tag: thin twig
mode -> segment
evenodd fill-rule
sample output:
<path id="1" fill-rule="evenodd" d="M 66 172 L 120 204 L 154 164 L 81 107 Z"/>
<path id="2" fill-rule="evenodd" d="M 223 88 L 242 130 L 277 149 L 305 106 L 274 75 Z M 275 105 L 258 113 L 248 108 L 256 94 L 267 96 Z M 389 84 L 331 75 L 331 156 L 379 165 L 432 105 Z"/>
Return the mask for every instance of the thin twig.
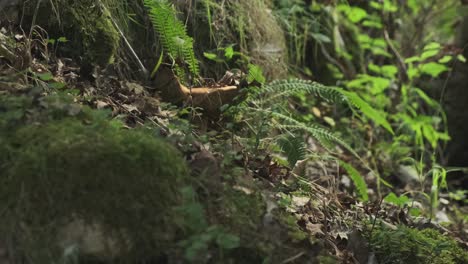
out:
<path id="1" fill-rule="evenodd" d="M 99 3 L 101 7 L 105 13 L 109 14 L 109 17 L 115 27 L 121 36 L 129 50 L 132 55 L 137 62 L 140 69 L 143 73 L 146 80 L 147 79 L 149 75 L 149 73 L 139 58 L 137 54 L 126 37 L 125 36 L 123 32 L 118 25 L 112 16 L 110 12 L 106 7 L 100 0 Z"/>
<path id="2" fill-rule="evenodd" d="M 284 264 L 292 262 L 306 254 L 306 252 L 304 251 L 301 252 L 287 259 L 280 263 Z"/>

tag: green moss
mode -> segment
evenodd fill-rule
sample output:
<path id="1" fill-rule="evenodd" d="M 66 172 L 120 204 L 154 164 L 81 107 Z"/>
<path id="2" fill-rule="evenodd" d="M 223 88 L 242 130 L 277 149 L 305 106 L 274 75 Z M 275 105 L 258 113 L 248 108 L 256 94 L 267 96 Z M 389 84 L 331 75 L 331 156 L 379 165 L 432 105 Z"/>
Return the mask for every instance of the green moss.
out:
<path id="1" fill-rule="evenodd" d="M 260 194 L 253 194 L 249 195 L 237 190 L 230 188 L 226 187 L 223 196 L 223 208 L 225 208 L 225 212 L 222 213 L 227 217 L 227 221 L 229 225 L 245 230 L 249 235 L 251 235 L 250 231 L 257 229 L 259 224 L 262 220 L 262 218 L 265 213 L 266 208 L 265 203 L 262 198 Z"/>
<path id="2" fill-rule="evenodd" d="M 82 1 L 73 1 L 69 8 L 70 15 L 66 26 L 76 27 L 82 39 L 83 51 L 87 60 L 92 63 L 102 66 L 112 63 L 119 44 L 120 37 L 111 20 L 111 14 L 106 10 L 101 9 L 100 5 L 94 0 L 86 0 Z"/>
<path id="3" fill-rule="evenodd" d="M 226 58 L 226 63 L 216 63 L 205 58 L 203 52 L 214 52 L 219 48 L 223 48 L 238 43 L 233 47 L 247 57 L 249 62 L 259 65 L 267 78 L 282 78 L 287 76 L 287 65 L 286 42 L 283 31 L 270 9 L 270 0 L 231 0 L 222 5 L 219 1 L 205 0 L 191 6 L 182 1 L 173 1 L 179 9 L 185 11 L 185 16 L 190 18 L 188 26 L 190 35 L 193 36 L 195 48 L 201 61 L 202 75 L 218 78 L 222 77 L 229 68 L 237 68 L 241 65 L 247 66 L 246 57 L 234 55 L 234 58 Z M 263 21 L 257 24 L 253 21 Z M 216 31 L 212 26 L 216 24 Z M 222 59 L 224 56 L 219 54 Z"/>
<path id="4" fill-rule="evenodd" d="M 95 64 L 104 67 L 113 62 L 118 50 L 120 42 L 120 36 L 111 19 L 111 15 L 107 9 L 112 9 L 117 16 L 113 18 L 117 20 L 121 17 L 120 13 L 125 13 L 123 9 L 125 8 L 124 1 L 118 0 L 104 0 L 100 1 L 94 0 L 73 1 L 69 0 L 54 0 L 50 1 L 42 1 L 38 8 L 35 23 L 46 31 L 51 39 L 57 39 L 65 36 L 68 42 L 59 44 L 59 50 L 74 58 L 81 58 L 85 68 Z M 37 1 L 28 1 L 24 7 L 26 25 L 31 25 L 34 16 L 36 12 Z"/>
<path id="5" fill-rule="evenodd" d="M 268 201 L 259 193 L 247 194 L 229 187 L 226 187 L 221 198 L 223 202 L 220 206 L 221 210 L 217 220 L 231 233 L 237 235 L 240 239 L 240 247 L 226 254 L 227 258 L 234 260 L 234 263 L 278 263 L 303 250 L 305 243 L 297 243 L 307 239 L 307 234 L 300 230 L 295 217 L 286 212 L 282 211 L 273 210 L 273 212 L 267 212 L 267 203 L 274 201 Z M 304 259 L 301 258 L 298 263 Z"/>
<path id="6" fill-rule="evenodd" d="M 285 211 L 281 211 L 279 212 L 278 213 L 278 219 L 283 226 L 288 230 L 288 235 L 291 240 L 295 242 L 298 242 L 306 240 L 309 237 L 307 233 L 302 230 L 301 229 L 298 225 L 297 222 L 297 218 L 291 214 Z"/>
<path id="7" fill-rule="evenodd" d="M 51 263 L 49 258 L 56 257 L 60 252 L 56 242 L 58 229 L 77 217 L 87 223 L 98 223 L 105 231 L 125 237 L 127 252 L 121 253 L 130 257 L 154 255 L 169 251 L 175 242 L 178 228 L 174 221 L 178 216 L 174 208 L 182 203 L 180 191 L 188 183 L 188 171 L 183 158 L 172 146 L 147 131 L 139 130 L 125 130 L 102 118 L 92 118 L 88 115 L 85 123 L 79 119 L 86 115 L 57 119 L 51 118 L 46 122 L 25 122 L 28 111 L 21 109 L 21 100 L 2 101 L 0 108 L 6 109 L 10 117 L 6 122 L 0 124 L 1 159 L 0 200 L 3 209 L 0 218 L 0 233 L 15 243 L 14 247 L 19 255 L 29 257 L 33 263 Z"/>
<path id="8" fill-rule="evenodd" d="M 225 186 L 220 198 L 218 204 L 213 204 L 209 211 L 212 216 L 212 221 L 224 227 L 224 229 L 240 238 L 240 246 L 225 254 L 223 261 L 231 260 L 235 263 L 261 263 L 264 258 L 268 256 L 273 247 L 261 231 L 263 218 L 266 208 L 265 202 L 259 193 L 249 194 L 236 190 L 229 186 Z"/>
<path id="9" fill-rule="evenodd" d="M 432 229 L 419 230 L 401 226 L 397 230 L 393 230 L 382 228 L 375 230 L 372 237 L 371 242 L 372 247 L 376 254 L 379 263 L 412 263 L 443 264 L 468 263 L 468 253 L 464 250 L 450 237 L 444 236 L 437 231 Z"/>

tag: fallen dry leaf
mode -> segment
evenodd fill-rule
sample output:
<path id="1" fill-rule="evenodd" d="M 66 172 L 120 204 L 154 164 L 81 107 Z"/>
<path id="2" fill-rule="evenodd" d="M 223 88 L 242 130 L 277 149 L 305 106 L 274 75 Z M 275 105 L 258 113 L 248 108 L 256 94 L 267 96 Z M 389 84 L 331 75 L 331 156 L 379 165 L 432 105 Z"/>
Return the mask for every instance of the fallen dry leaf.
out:
<path id="1" fill-rule="evenodd" d="M 312 235 L 324 235 L 323 230 L 322 232 L 323 225 L 319 223 L 318 224 L 314 224 L 309 222 L 307 223 L 306 224 L 306 230 Z"/>

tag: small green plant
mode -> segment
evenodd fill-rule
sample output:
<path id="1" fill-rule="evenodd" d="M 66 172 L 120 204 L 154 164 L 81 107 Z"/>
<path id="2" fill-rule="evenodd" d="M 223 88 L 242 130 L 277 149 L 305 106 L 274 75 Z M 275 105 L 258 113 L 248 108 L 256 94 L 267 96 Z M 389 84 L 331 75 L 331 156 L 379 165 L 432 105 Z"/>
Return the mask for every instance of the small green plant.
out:
<path id="1" fill-rule="evenodd" d="M 331 103 L 344 104 L 354 111 L 363 115 L 384 127 L 393 134 L 391 126 L 383 116 L 356 94 L 339 88 L 326 86 L 315 82 L 297 79 L 274 81 L 268 84 L 262 84 L 260 88 L 251 87 L 247 96 L 249 100 L 229 109 L 234 115 L 234 119 L 247 125 L 249 129 L 246 135 L 253 135 L 252 142 L 247 144 L 254 146 L 252 150 L 256 152 L 262 148 L 274 148 L 275 144 L 287 157 L 290 166 L 293 167 L 296 162 L 306 156 L 304 136 L 309 136 L 315 139 L 324 147 L 333 153 L 336 144 L 342 147 L 358 158 L 360 157 L 353 148 L 338 135 L 326 128 L 311 122 L 301 121 L 294 116 L 294 110 L 289 107 L 290 98 L 301 93 L 306 93 Z M 360 175 L 351 165 L 343 163 L 355 184 L 358 190 L 359 196 L 362 200 L 368 200 L 366 184 Z M 265 80 L 258 69 L 251 68 L 249 75 L 260 84 Z M 277 131 L 272 135 L 269 131 Z M 291 135 L 286 137 L 283 135 Z"/>
<path id="2" fill-rule="evenodd" d="M 274 121 L 268 124 L 274 124 L 275 128 L 287 131 L 300 130 L 307 133 L 319 141 L 323 146 L 328 147 L 332 146 L 332 142 L 337 143 L 344 147 L 356 156 L 358 156 L 352 148 L 340 138 L 325 128 L 314 124 L 306 124 L 297 120 L 289 114 L 289 112 L 285 105 L 290 97 L 301 92 L 305 92 L 313 95 L 332 103 L 347 104 L 351 109 L 362 112 L 362 114 L 380 124 L 391 132 L 392 130 L 385 118 L 376 111 L 356 94 L 338 88 L 325 86 L 319 83 L 303 80 L 293 79 L 291 80 L 279 80 L 263 86 L 263 92 L 259 94 L 255 100 L 249 102 L 257 107 L 248 107 L 249 111 L 262 113 L 262 115 L 266 115 Z"/>
<path id="3" fill-rule="evenodd" d="M 176 209 L 185 217 L 178 219 L 181 221 L 180 225 L 185 227 L 185 231 L 188 235 L 186 238 L 179 242 L 179 246 L 184 250 L 184 258 L 188 261 L 193 262 L 195 261 L 202 262 L 208 251 L 214 246 L 218 247 L 222 251 L 230 250 L 239 247 L 240 243 L 239 237 L 233 234 L 228 233 L 222 226 L 214 225 L 209 224 L 205 216 L 204 206 L 195 199 L 197 195 L 191 187 L 182 189 L 184 204 Z"/>
<path id="4" fill-rule="evenodd" d="M 438 100 L 431 98 L 422 86 L 430 79 L 441 78 L 450 71 L 450 65 L 454 60 L 464 61 L 464 57 L 456 53 L 446 53 L 434 34 L 429 37 L 418 34 L 426 28 L 416 29 L 418 33 L 410 38 L 418 38 L 421 46 L 405 47 L 407 39 L 399 39 L 388 32 L 388 28 L 399 27 L 388 16 L 396 15 L 408 22 L 423 11 L 431 12 L 426 1 L 408 1 L 408 9 L 399 9 L 395 0 L 386 1 L 368 1 L 367 6 L 359 6 L 342 3 L 333 7 L 334 22 L 333 37 L 335 58 L 343 62 L 341 67 L 336 67 L 338 74 L 334 76 L 341 79 L 345 76 L 349 78 L 341 81 L 347 91 L 351 91 L 367 102 L 370 102 L 375 111 L 387 117 L 395 134 L 390 138 L 379 129 L 369 130 L 368 121 L 376 122 L 368 116 L 350 122 L 372 133 L 369 141 L 376 144 L 370 148 L 372 153 L 369 158 L 373 170 L 379 174 L 383 171 L 383 176 L 390 175 L 389 171 L 401 165 L 410 165 L 416 169 L 421 189 L 415 192 L 426 198 L 431 218 L 437 209 L 439 188 L 444 187 L 446 171 L 438 165 L 435 158 L 438 152 L 450 138 L 448 134 L 446 116 Z M 441 1 L 436 5 L 447 6 L 447 13 L 453 13 L 453 5 Z M 386 159 L 390 165 L 380 165 L 377 159 Z M 391 199 L 387 196 L 386 200 L 393 201 L 400 206 L 403 206 L 398 199 Z M 440 29 L 438 34 L 446 34 L 446 27 Z M 433 23 L 444 22 L 437 18 Z M 378 181 L 379 194 L 381 188 L 380 181 Z M 400 52 L 408 54 L 406 59 Z M 432 175 L 432 183 L 427 182 Z M 349 130 L 350 134 L 356 133 Z"/>

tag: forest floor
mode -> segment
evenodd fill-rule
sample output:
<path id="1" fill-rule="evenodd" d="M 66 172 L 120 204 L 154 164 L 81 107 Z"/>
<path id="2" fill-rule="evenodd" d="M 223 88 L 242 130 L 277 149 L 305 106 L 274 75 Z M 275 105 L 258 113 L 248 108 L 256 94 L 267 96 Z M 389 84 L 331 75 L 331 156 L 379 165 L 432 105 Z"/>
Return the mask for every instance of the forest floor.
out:
<path id="1" fill-rule="evenodd" d="M 422 206 L 415 203 L 408 205 L 403 201 L 398 204 L 386 202 L 380 197 L 376 176 L 360 167 L 353 157 L 342 150 L 340 158 L 355 164 L 368 183 L 370 202 L 361 202 L 353 193 L 354 187 L 347 170 L 314 141 L 308 143 L 316 149 L 316 157 L 299 160 L 293 168 L 278 162 L 268 149 L 254 149 L 227 128 L 228 121 L 218 117 L 208 119 L 190 109 L 175 106 L 163 101 L 148 83 L 121 78 L 109 69 L 94 68 L 90 75 L 82 76 L 80 72 L 81 65 L 69 58 L 55 57 L 52 51 L 37 46 L 25 35 L 9 32 L 1 32 L 0 46 L 7 47 L 7 41 L 15 41 L 17 49 L 6 51 L 13 59 L 0 55 L 0 117 L 5 118 L 0 125 L 3 144 L 14 137 L 6 131 L 14 109 L 22 109 L 15 121 L 23 126 L 38 126 L 48 120 L 56 120 L 57 113 L 60 118 L 82 120 L 82 114 L 91 109 L 105 114 L 107 120 L 119 120 L 122 130 L 131 130 L 143 127 L 175 146 L 182 155 L 189 168 L 194 199 L 192 204 L 186 202 L 184 211 L 203 215 L 186 224 L 194 228 L 183 236 L 176 232 L 177 243 L 161 249 L 153 259 L 154 263 L 414 263 L 468 263 L 467 210 L 466 205 L 448 202 L 449 197 L 442 195 L 440 208 L 434 219 L 413 216 L 412 209 Z M 10 235 L 1 245 L 9 245 L 0 250 L 5 263 L 22 254 L 14 248 L 27 234 L 14 238 Z M 100 259 L 118 258 L 120 254 L 98 249 L 88 249 L 84 238 L 78 244 L 85 253 L 98 255 Z M 9 160 L 0 159 L 0 167 L 12 172 L 13 154 L 3 153 Z M 31 98 L 28 106 L 13 107 L 11 98 Z M 406 193 L 411 184 L 397 183 L 395 193 Z M 17 145 L 12 145 L 7 151 L 32 142 L 15 138 Z M 179 222 L 190 217 L 181 212 L 172 222 Z M 63 170 L 72 169 L 72 165 L 63 164 Z M 106 185 L 100 191 L 103 196 L 107 194 Z M 85 184 L 76 184 L 76 188 L 87 188 Z M 92 124 L 93 117 L 82 122 Z M 176 167 L 185 167 L 185 164 L 170 164 Z M 117 218 L 121 217 L 118 212 L 110 212 Z M 99 167 L 99 160 L 89 165 Z M 20 218 L 25 224 L 32 219 Z M 51 138 L 35 138 L 39 142 Z M 49 190 L 53 198 L 54 193 L 61 190 Z M 48 155 L 47 147 L 43 155 Z M 87 142 L 92 145 L 100 142 Z M 21 167 L 27 164 L 15 164 Z"/>

